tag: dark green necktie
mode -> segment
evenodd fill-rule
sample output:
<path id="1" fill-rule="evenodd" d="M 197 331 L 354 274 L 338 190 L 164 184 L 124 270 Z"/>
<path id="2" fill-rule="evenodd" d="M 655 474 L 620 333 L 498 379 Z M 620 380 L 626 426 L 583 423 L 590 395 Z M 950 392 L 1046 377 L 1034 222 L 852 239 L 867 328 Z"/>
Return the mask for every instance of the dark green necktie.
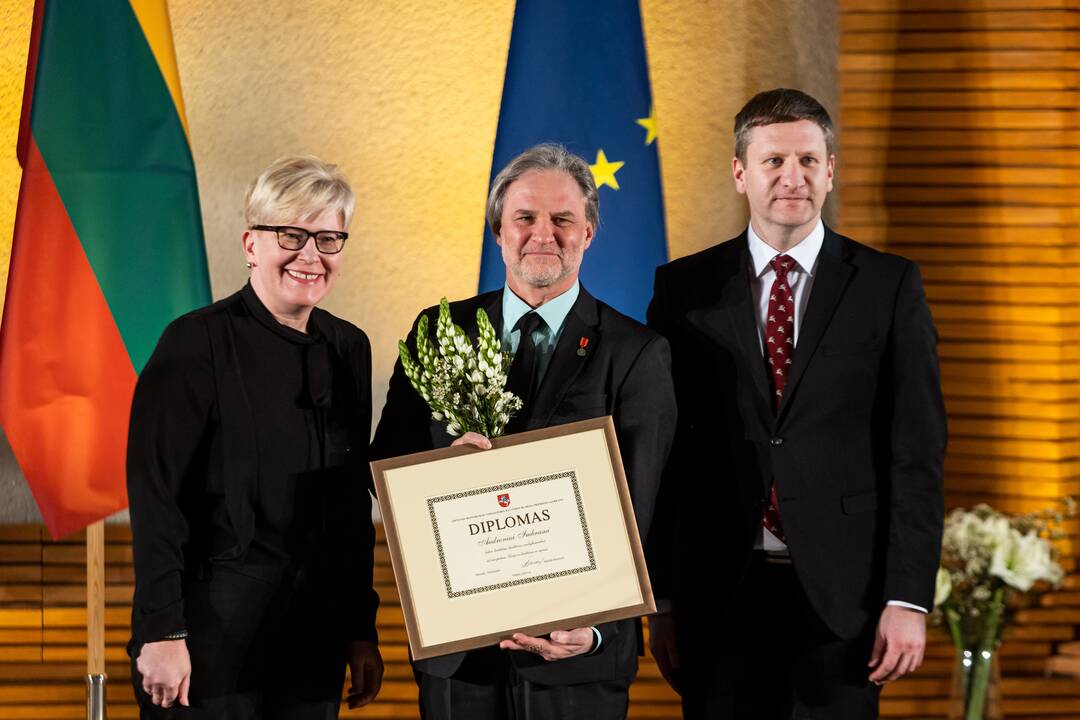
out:
<path id="1" fill-rule="evenodd" d="M 522 399 L 523 407 L 510 420 L 506 429 L 507 433 L 519 432 L 525 429 L 526 421 L 532 410 L 532 398 L 538 384 L 539 359 L 537 355 L 533 334 L 545 322 L 536 312 L 529 312 L 522 316 L 513 328 L 520 332 L 518 348 L 508 373 L 507 389 Z"/>

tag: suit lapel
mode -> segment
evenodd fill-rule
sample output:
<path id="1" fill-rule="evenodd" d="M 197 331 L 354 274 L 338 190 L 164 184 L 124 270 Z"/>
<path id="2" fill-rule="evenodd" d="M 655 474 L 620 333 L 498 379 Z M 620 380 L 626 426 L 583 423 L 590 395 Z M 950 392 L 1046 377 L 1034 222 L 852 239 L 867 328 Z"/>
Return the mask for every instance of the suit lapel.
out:
<path id="1" fill-rule="evenodd" d="M 527 427 L 532 428 L 546 426 L 563 397 L 591 356 L 595 354 L 600 343 L 598 305 L 596 300 L 581 286 L 578 298 L 568 314 L 549 364 L 534 397 L 534 407 L 530 412 L 527 407 L 528 418 Z M 587 341 L 585 354 L 577 353 L 583 338 Z"/>
<path id="2" fill-rule="evenodd" d="M 743 356 L 767 417 L 772 415 L 772 391 L 761 349 L 754 302 L 750 284 L 750 260 L 745 233 L 734 241 L 733 252 L 715 269 L 713 276 L 721 282 L 718 303 L 703 310 L 702 320 L 707 330 L 719 338 L 735 337 L 739 349 Z"/>
<path id="3" fill-rule="evenodd" d="M 846 260 L 848 252 L 839 237 L 826 227 L 826 233 L 817 264 L 817 268 L 807 305 L 806 314 L 800 325 L 799 336 L 778 417 L 778 421 L 791 402 L 800 381 L 833 315 L 854 270 Z"/>

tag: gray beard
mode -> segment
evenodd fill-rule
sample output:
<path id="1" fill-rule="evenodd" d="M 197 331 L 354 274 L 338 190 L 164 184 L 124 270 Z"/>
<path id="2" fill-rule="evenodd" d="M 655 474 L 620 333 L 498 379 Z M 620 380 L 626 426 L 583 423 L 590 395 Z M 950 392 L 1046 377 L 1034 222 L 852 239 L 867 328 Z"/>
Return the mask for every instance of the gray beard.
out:
<path id="1" fill-rule="evenodd" d="M 556 283 L 566 277 L 567 273 L 565 266 L 560 264 L 559 270 L 552 269 L 552 271 L 541 273 L 532 272 L 526 269 L 519 263 L 513 270 L 514 274 L 524 282 L 532 287 L 541 288 L 548 287 Z"/>

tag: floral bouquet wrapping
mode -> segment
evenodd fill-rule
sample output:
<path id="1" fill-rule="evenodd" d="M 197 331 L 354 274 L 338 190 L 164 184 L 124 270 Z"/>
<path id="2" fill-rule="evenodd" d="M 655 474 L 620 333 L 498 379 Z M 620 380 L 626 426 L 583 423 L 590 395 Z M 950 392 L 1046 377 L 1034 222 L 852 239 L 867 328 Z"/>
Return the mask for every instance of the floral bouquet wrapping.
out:
<path id="1" fill-rule="evenodd" d="M 938 571 L 934 603 L 940 616 L 947 625 L 956 649 L 960 665 L 963 713 L 950 716 L 972 720 L 983 719 L 993 656 L 1012 611 L 1012 600 L 1022 594 L 1048 589 L 1061 581 L 1064 572 L 1057 560 L 1057 551 L 1051 541 L 1060 535 L 1057 529 L 1064 516 L 1075 515 L 1072 499 L 1066 499 L 1064 512 L 1046 512 L 1013 517 L 1005 515 L 982 503 L 969 510 L 956 509 L 949 514 L 945 522 L 941 565 Z"/>
<path id="2" fill-rule="evenodd" d="M 510 417 L 522 407 L 522 400 L 505 389 L 512 356 L 502 350 L 497 333 L 483 309 L 477 309 L 477 324 L 479 335 L 475 349 L 464 330 L 452 322 L 446 297 L 441 300 L 436 330 L 437 350 L 430 341 L 428 316 L 422 316 L 417 325 L 416 340 L 417 360 L 413 360 L 405 341 L 399 341 L 399 353 L 405 374 L 413 387 L 429 405 L 434 420 L 447 423 L 447 432 L 455 437 L 471 430 L 492 439 L 502 434 Z"/>

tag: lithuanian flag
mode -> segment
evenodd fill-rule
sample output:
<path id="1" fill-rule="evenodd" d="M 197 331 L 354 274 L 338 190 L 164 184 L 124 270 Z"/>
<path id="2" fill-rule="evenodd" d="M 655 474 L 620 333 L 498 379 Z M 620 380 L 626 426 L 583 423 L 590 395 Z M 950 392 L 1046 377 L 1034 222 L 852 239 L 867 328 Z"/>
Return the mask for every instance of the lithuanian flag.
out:
<path id="1" fill-rule="evenodd" d="M 0 339 L 0 421 L 52 535 L 59 538 L 127 506 L 124 463 L 129 410 L 136 379 L 167 322 L 184 312 L 209 302 L 210 294 L 196 183 L 166 0 L 38 0 L 35 7 L 18 151 L 23 170 Z"/>

